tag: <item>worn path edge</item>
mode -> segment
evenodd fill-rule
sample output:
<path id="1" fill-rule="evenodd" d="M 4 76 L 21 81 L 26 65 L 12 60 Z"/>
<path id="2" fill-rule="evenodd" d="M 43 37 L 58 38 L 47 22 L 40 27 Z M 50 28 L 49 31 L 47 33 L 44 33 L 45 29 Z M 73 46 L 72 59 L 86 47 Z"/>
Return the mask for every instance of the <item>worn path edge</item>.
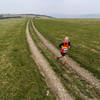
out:
<path id="1" fill-rule="evenodd" d="M 42 72 L 45 78 L 48 85 L 51 89 L 53 92 L 54 93 L 56 94 L 57 100 L 74 100 L 72 98 L 65 89 L 61 82 L 60 81 L 60 80 L 56 75 L 55 73 L 50 66 L 50 64 L 48 62 L 40 52 L 36 46 L 30 35 L 28 27 L 29 23 L 29 21 L 26 26 L 26 33 L 27 41 L 29 45 L 30 51 L 31 51 L 33 60 L 34 60 L 39 67 L 40 72 Z"/>

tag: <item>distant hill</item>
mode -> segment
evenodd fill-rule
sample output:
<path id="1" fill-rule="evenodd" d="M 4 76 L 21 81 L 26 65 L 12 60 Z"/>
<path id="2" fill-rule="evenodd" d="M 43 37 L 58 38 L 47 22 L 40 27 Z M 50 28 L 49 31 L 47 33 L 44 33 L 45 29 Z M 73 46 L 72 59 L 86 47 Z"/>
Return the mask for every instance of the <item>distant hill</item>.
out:
<path id="1" fill-rule="evenodd" d="M 2 14 L 4 15 L 0 15 L 0 19 L 11 18 L 21 18 L 25 17 L 38 18 L 53 18 L 53 17 L 45 15 L 33 14 Z"/>
<path id="2" fill-rule="evenodd" d="M 45 15 L 35 14 L 2 14 L 4 15 L 0 15 L 0 19 L 14 18 L 21 18 L 25 17 L 36 18 L 55 18 L 50 16 Z M 86 15 L 53 15 L 57 18 L 100 18 L 100 14 L 88 14 Z"/>

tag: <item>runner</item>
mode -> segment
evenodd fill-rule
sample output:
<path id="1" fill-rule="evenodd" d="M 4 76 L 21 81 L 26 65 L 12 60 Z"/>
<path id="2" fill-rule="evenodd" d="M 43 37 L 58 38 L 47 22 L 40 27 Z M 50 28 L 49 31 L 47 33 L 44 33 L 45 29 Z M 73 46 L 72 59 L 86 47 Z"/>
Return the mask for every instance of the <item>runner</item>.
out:
<path id="1" fill-rule="evenodd" d="M 69 37 L 65 37 L 65 38 L 64 42 L 63 42 L 59 44 L 59 48 L 61 49 L 60 52 L 61 52 L 61 56 L 57 57 L 57 60 L 61 59 L 59 58 L 64 58 L 63 62 L 64 70 L 66 68 L 65 65 L 67 60 L 65 56 L 66 55 L 68 50 L 70 47 Z"/>

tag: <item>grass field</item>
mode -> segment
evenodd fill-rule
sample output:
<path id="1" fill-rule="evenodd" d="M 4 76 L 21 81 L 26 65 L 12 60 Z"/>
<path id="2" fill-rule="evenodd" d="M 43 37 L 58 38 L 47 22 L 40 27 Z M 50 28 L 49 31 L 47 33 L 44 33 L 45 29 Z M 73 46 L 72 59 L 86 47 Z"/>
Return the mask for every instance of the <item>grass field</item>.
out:
<path id="1" fill-rule="evenodd" d="M 60 79 L 63 84 L 65 87 L 65 88 L 69 93 L 75 100 L 83 100 L 87 99 L 84 97 L 93 98 L 91 99 L 96 98 L 98 100 L 99 100 L 100 96 L 94 88 L 89 84 L 85 81 L 80 78 L 75 72 L 70 69 L 70 67 L 67 68 L 66 71 L 64 70 L 62 65 L 61 62 L 56 62 L 56 58 L 54 54 L 52 53 L 51 52 L 42 42 L 36 34 L 33 29 L 31 24 L 30 22 L 29 27 L 32 38 L 35 42 L 37 46 L 41 52 L 45 57 L 48 61 L 52 67 L 52 68 Z"/>
<path id="2" fill-rule="evenodd" d="M 36 26 L 39 31 L 49 40 L 58 48 L 59 43 L 62 42 L 65 36 L 69 36 L 71 44 L 71 49 L 68 53 L 69 56 L 71 57 L 76 61 L 83 67 L 93 73 L 94 75 L 95 76 L 100 79 L 100 19 L 38 19 L 34 20 Z"/>
<path id="3" fill-rule="evenodd" d="M 39 72 L 38 68 L 34 62 L 32 58 L 28 48 L 29 48 L 26 39 L 25 29 L 26 27 L 26 19 L 11 19 L 7 20 L 0 20 L 0 100 L 55 100 L 55 98 L 53 94 L 52 94 L 50 90 L 47 86 L 44 79 Z M 47 97 L 47 91 L 50 91 L 49 95 Z"/>

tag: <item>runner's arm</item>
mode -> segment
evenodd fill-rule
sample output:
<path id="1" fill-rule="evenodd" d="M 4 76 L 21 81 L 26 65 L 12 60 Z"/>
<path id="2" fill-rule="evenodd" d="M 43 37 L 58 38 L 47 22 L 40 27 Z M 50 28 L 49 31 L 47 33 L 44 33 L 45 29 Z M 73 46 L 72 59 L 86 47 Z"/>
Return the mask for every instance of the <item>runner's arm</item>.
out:
<path id="1" fill-rule="evenodd" d="M 59 44 L 59 48 L 61 48 L 61 47 L 64 43 L 63 42 Z"/>
<path id="2" fill-rule="evenodd" d="M 68 42 L 69 48 L 71 48 L 71 44 L 72 43 Z"/>

